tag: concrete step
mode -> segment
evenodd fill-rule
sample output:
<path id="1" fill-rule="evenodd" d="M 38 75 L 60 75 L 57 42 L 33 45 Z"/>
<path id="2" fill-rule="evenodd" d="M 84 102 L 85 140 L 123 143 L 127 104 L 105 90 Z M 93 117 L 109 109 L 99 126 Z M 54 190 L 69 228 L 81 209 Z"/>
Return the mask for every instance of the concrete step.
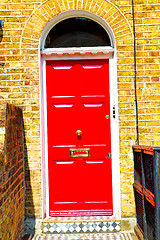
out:
<path id="1" fill-rule="evenodd" d="M 68 233 L 66 234 L 75 233 L 98 233 L 113 232 L 111 233 L 122 231 L 134 231 L 135 223 L 136 223 L 135 218 L 126 218 L 118 220 L 105 216 L 83 216 L 79 217 L 77 216 L 75 217 L 51 217 L 44 219 L 41 223 L 41 227 L 42 233 L 55 234 Z"/>

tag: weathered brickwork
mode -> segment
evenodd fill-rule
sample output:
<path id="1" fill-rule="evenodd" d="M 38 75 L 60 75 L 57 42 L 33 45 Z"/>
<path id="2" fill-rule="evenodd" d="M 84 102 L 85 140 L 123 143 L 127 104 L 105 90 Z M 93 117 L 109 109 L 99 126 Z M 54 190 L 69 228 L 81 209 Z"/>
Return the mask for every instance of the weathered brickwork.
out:
<path id="1" fill-rule="evenodd" d="M 27 151 L 27 157 L 29 174 L 28 181 L 28 189 L 26 203 L 26 214 L 30 216 L 34 214 L 41 219 L 42 206 L 41 181 L 41 153 L 40 130 L 40 94 L 39 81 L 40 77 L 39 50 L 39 40 L 43 29 L 47 23 L 55 16 L 64 11 L 75 9 L 82 9 L 92 12 L 105 19 L 113 30 L 115 36 L 117 48 L 118 95 L 119 103 L 120 149 L 122 216 L 127 217 L 134 216 L 134 200 L 132 187 L 133 179 L 133 166 L 132 147 L 135 143 L 136 136 L 135 123 L 134 72 L 134 58 L 132 20 L 132 0 L 73 0 L 44 0 L 1 0 L 0 11 L 0 17 L 4 19 L 4 28 L 1 29 L 0 58 L 0 119 L 3 119 L 3 114 L 1 110 L 6 102 L 13 103 L 19 106 L 23 109 L 24 116 L 25 132 Z M 140 144 L 149 145 L 160 145 L 160 73 L 159 69 L 160 31 L 160 0 L 135 0 L 135 20 L 137 60 L 137 87 L 139 114 L 139 132 Z"/>
<path id="2" fill-rule="evenodd" d="M 0 153 L 0 239 L 3 240 L 11 239 L 12 240 L 16 240 L 14 239 L 20 240 L 23 234 L 24 212 L 24 183 L 23 150 L 23 133 L 22 116 L 22 112 L 20 108 L 15 107 L 12 105 L 7 105 L 6 112 L 6 119 L 4 127 L 5 127 L 5 140 L 3 146 L 3 150 L 1 146 Z"/>

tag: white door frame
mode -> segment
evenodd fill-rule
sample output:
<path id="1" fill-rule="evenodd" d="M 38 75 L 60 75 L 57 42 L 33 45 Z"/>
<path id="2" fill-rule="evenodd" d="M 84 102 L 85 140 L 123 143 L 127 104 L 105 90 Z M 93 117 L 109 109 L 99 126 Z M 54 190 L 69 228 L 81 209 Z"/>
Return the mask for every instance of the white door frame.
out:
<path id="1" fill-rule="evenodd" d="M 43 31 L 40 41 L 41 50 L 40 53 L 40 59 L 41 73 L 40 77 L 41 107 L 41 133 L 42 155 L 42 197 L 43 201 L 42 206 L 42 214 L 43 218 L 49 217 L 49 193 L 48 170 L 48 153 L 47 130 L 47 112 L 46 89 L 46 60 L 74 60 L 97 59 L 109 59 L 109 69 L 110 91 L 110 98 L 111 120 L 111 139 L 112 161 L 112 175 L 113 197 L 113 216 L 106 218 L 117 219 L 121 219 L 120 182 L 120 174 L 119 151 L 119 134 L 118 111 L 118 102 L 117 79 L 117 65 L 115 39 L 112 31 L 106 22 L 101 18 L 96 15 L 86 11 L 80 10 L 74 10 L 72 11 L 68 11 L 61 14 L 52 19 L 52 21 L 48 23 Z M 50 30 L 56 24 L 61 21 L 70 17 L 76 17 L 76 16 L 89 18 L 94 21 L 98 23 L 104 28 L 105 28 L 110 38 L 111 42 L 111 47 L 102 47 L 64 48 L 60 48 L 44 49 L 45 40 Z M 115 107 L 115 119 L 113 116 L 113 107 Z"/>

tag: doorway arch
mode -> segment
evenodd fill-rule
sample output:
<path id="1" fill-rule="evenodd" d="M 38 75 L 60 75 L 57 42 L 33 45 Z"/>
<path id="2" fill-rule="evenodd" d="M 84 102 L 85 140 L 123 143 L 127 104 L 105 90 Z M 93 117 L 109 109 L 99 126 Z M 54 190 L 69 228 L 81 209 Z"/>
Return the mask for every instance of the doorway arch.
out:
<path id="1" fill-rule="evenodd" d="M 45 169 L 42 173 L 44 181 L 43 192 L 44 197 L 45 195 L 45 202 L 43 210 L 43 215 L 49 216 L 49 206 L 48 171 L 48 153 L 47 130 L 47 116 L 44 109 L 47 109 L 46 94 L 46 61 L 53 60 L 59 61 L 64 60 L 70 60 L 103 59 L 109 59 L 109 67 L 110 89 L 110 98 L 111 120 L 111 134 L 112 156 L 112 170 L 113 192 L 113 218 L 119 219 L 121 215 L 120 198 L 120 185 L 119 150 L 119 137 L 118 114 L 118 101 L 117 88 L 116 49 L 116 44 L 114 35 L 112 30 L 108 24 L 101 18 L 95 14 L 86 11 L 80 10 L 72 10 L 67 12 L 64 12 L 56 16 L 47 24 L 43 30 L 40 41 L 42 62 L 42 82 L 41 87 L 43 101 L 42 108 L 43 129 L 44 129 L 42 136 L 43 136 L 44 150 L 42 155 L 43 159 L 43 165 L 42 169 Z M 49 33 L 56 25 L 62 21 L 63 21 L 72 17 L 81 17 L 90 19 L 98 24 L 105 30 L 108 35 L 110 40 L 111 46 L 91 47 L 86 47 L 56 48 L 45 48 L 45 42 L 47 37 Z"/>
<path id="2" fill-rule="evenodd" d="M 111 42 L 111 47 L 115 48 L 116 46 L 115 37 L 113 32 L 111 28 L 107 22 L 104 19 L 93 13 L 85 10 L 71 10 L 69 11 L 63 12 L 56 16 L 47 23 L 42 32 L 40 40 L 40 47 L 41 51 L 43 51 L 45 47 L 45 42 L 48 35 L 51 30 L 52 29 L 59 23 L 63 21 L 68 19 L 80 17 L 81 18 L 85 18 L 90 20 L 94 22 L 103 28 L 108 36 Z"/>

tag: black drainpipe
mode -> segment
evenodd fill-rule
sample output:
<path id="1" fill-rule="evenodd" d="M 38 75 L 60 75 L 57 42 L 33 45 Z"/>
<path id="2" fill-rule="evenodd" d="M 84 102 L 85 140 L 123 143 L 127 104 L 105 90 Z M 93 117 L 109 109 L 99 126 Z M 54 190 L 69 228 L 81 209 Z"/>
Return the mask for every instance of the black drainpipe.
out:
<path id="1" fill-rule="evenodd" d="M 137 83 L 136 75 L 137 77 L 136 69 L 137 71 L 136 62 L 136 46 L 135 31 L 135 26 L 134 11 L 134 1 L 132 0 L 132 7 L 133 23 L 133 27 L 134 43 L 134 75 L 135 79 L 134 83 L 135 93 L 135 98 L 136 114 L 136 131 L 137 135 L 136 144 L 139 145 L 139 136 L 138 121 L 138 109 L 137 96 L 136 81 Z"/>

